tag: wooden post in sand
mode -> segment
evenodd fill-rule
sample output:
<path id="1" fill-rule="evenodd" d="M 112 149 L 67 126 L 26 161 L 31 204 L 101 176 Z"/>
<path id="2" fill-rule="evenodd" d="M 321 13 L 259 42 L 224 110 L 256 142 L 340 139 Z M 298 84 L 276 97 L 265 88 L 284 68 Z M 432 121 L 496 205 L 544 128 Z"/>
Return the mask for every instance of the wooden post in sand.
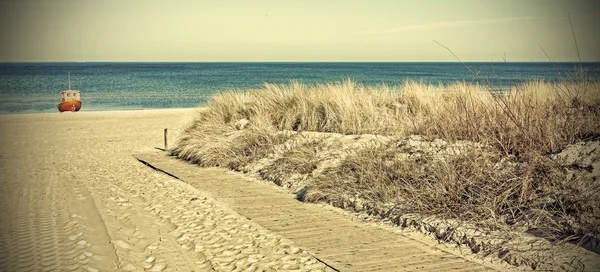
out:
<path id="1" fill-rule="evenodd" d="M 166 151 L 168 149 L 167 138 L 167 131 L 168 131 L 166 127 L 164 130 L 164 150 Z"/>

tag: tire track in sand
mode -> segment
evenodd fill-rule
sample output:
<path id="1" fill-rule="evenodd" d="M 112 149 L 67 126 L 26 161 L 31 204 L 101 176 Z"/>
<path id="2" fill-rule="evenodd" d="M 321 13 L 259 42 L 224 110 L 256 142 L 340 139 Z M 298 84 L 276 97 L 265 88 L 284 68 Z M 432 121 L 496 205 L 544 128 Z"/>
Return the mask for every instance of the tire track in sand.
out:
<path id="1" fill-rule="evenodd" d="M 107 258 L 98 256 L 106 256 L 111 254 L 110 249 L 106 250 L 100 245 L 94 245 L 90 242 L 102 241 L 103 236 L 94 233 L 94 229 L 87 227 L 95 224 L 89 220 L 90 216 L 82 217 L 75 207 L 80 207 L 82 203 L 75 198 L 66 186 L 62 186 L 54 180 L 42 186 L 27 186 L 22 189 L 18 203 L 19 210 L 8 230 L 8 239 L 3 240 L 4 256 L 1 269 L 7 271 L 79 271 L 88 269 L 92 271 L 98 267 L 111 268 L 110 263 L 104 262 Z M 100 265 L 92 266 L 95 260 L 100 261 Z"/>
<path id="2" fill-rule="evenodd" d="M 116 270 L 114 250 L 108 243 L 109 239 L 103 224 L 99 223 L 99 215 L 93 204 L 93 199 L 89 198 L 89 193 L 79 184 L 70 183 L 69 171 L 61 171 L 71 166 L 58 156 L 51 155 L 42 160 L 35 158 L 35 153 L 26 146 L 16 144 L 16 148 L 1 151 L 2 157 L 9 157 L 13 159 L 4 161 L 0 168 L 2 175 L 1 187 L 3 194 L 2 204 L 4 208 L 1 212 L 2 220 L 0 235 L 0 271 L 83 271 Z"/>

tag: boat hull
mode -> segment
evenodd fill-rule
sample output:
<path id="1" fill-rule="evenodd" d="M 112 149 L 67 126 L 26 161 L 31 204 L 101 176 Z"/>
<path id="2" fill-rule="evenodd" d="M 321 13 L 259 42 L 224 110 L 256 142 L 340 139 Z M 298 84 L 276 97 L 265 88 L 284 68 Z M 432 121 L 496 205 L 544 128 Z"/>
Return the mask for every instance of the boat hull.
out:
<path id="1" fill-rule="evenodd" d="M 65 101 L 58 104 L 57 107 L 60 112 L 66 112 L 68 111 L 75 112 L 80 110 L 82 104 L 81 101 L 77 100 L 73 100 L 69 101 Z"/>

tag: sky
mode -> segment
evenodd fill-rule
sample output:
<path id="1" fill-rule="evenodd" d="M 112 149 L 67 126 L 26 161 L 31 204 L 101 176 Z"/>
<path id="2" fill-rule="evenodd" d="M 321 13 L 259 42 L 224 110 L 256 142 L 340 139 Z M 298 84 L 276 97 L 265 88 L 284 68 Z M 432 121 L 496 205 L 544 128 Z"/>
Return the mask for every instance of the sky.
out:
<path id="1" fill-rule="evenodd" d="M 578 61 L 577 47 L 582 61 L 596 61 L 600 55 L 600 1 L 526 0 L 426 0 L 416 1 L 395 0 L 338 0 L 305 1 L 265 0 L 172 1 L 138 0 L 0 0 L 0 62 L 108 61 L 243 62 L 261 61 L 270 62 L 353 62 L 381 62 L 458 61 L 450 52 L 435 41 L 448 48 L 462 61 L 550 61 Z M 577 42 L 576 48 L 569 20 L 569 13 Z"/>

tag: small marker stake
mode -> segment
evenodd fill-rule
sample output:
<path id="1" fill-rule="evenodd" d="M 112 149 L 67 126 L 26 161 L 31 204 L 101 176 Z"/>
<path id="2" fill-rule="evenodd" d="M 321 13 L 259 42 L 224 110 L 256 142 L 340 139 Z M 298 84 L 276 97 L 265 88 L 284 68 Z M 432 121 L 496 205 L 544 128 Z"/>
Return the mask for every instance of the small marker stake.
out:
<path id="1" fill-rule="evenodd" d="M 167 135 L 168 131 L 166 127 L 164 130 L 164 146 L 165 152 L 168 148 L 167 139 Z"/>

